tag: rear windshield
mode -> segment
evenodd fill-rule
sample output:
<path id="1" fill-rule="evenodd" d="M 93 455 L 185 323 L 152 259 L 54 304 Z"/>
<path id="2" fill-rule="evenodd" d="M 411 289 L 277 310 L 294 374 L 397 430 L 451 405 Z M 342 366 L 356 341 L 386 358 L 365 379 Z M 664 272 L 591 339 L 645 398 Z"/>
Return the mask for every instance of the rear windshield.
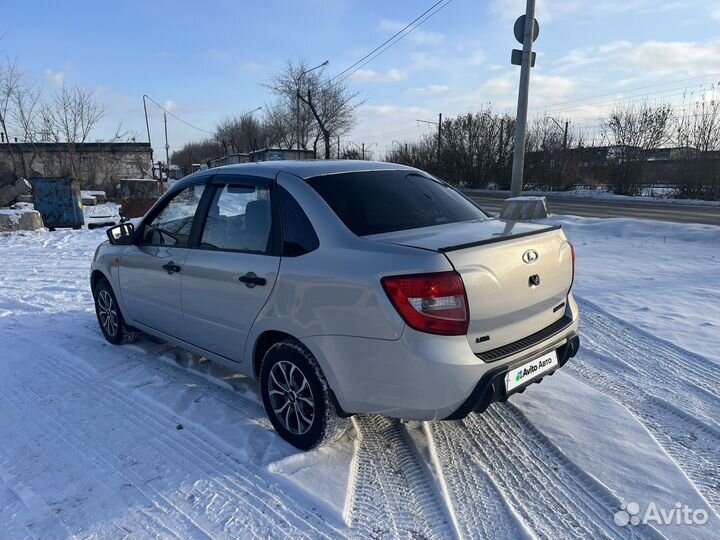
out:
<path id="1" fill-rule="evenodd" d="M 397 170 L 393 171 L 377 171 L 355 172 L 315 177 L 306 181 L 316 190 L 348 228 L 358 236 L 363 236 L 471 220 L 483 220 L 488 217 L 480 208 L 445 183 L 424 175 Z"/>

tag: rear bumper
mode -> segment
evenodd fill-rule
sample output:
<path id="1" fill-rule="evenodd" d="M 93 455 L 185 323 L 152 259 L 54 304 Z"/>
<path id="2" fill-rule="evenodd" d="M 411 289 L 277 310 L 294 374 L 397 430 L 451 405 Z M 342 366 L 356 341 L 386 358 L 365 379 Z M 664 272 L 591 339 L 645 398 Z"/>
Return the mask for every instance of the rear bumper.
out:
<path id="1" fill-rule="evenodd" d="M 482 412 L 487 409 L 490 404 L 497 401 L 505 401 L 511 394 L 523 392 L 529 385 L 541 382 L 544 377 L 551 375 L 571 358 L 577 354 L 580 344 L 580 340 L 578 334 L 572 334 L 563 345 L 557 348 L 558 365 L 542 376 L 532 380 L 526 385 L 520 387 L 510 392 L 505 392 L 505 382 L 506 374 L 511 370 L 523 364 L 528 359 L 523 359 L 489 370 L 479 381 L 470 395 L 457 410 L 444 419 L 448 420 L 457 420 L 465 417 L 472 412 Z"/>
<path id="2" fill-rule="evenodd" d="M 577 305 L 570 294 L 568 298 L 572 322 L 560 332 L 502 359 L 490 362 L 484 361 L 472 352 L 466 336 L 440 336 L 427 334 L 406 328 L 398 340 L 384 340 L 347 336 L 309 336 L 301 339 L 319 363 L 336 398 L 336 404 L 342 412 L 349 414 L 367 413 L 411 420 L 436 420 L 462 417 L 474 410 L 484 410 L 491 402 L 508 398 L 504 393 L 504 378 L 507 371 L 554 350 L 558 351 L 558 368 L 576 354 L 579 342 Z"/>

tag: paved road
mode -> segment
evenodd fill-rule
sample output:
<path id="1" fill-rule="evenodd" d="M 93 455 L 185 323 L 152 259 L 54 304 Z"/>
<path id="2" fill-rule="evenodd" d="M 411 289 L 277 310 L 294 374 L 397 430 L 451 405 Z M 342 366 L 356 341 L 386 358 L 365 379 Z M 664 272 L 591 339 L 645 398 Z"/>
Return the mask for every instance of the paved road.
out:
<path id="1" fill-rule="evenodd" d="M 634 201 L 573 198 L 552 196 L 547 196 L 548 202 L 552 213 L 561 214 L 603 218 L 616 217 L 625 217 L 687 223 L 696 223 L 716 225 L 720 225 L 720 206 L 710 206 L 671 204 L 648 201 Z M 495 193 L 484 192 L 480 194 L 474 193 L 466 194 L 491 213 L 499 212 L 502 202 L 509 194 L 502 192 Z"/>

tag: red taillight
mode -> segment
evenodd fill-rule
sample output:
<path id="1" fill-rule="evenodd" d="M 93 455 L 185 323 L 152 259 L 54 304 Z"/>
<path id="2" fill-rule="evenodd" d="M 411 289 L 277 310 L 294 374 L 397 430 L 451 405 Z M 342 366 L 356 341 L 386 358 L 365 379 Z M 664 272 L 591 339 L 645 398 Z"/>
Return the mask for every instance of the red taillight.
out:
<path id="1" fill-rule="evenodd" d="M 448 335 L 466 335 L 469 321 L 466 293 L 461 277 L 454 271 L 436 273 L 383 277 L 381 282 L 391 302 L 408 325 L 417 330 L 433 334 Z"/>
<path id="2" fill-rule="evenodd" d="M 571 290 L 573 286 L 575 277 L 576 260 L 576 256 L 574 246 L 571 242 L 568 242 L 569 245 L 571 250 L 572 264 L 572 278 L 571 282 L 570 289 Z"/>

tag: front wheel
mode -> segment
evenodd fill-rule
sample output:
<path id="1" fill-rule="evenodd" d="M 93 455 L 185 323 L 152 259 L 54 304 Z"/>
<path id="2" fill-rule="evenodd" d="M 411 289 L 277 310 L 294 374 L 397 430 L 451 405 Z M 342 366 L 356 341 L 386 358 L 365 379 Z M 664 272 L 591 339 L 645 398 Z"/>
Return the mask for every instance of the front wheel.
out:
<path id="1" fill-rule="evenodd" d="M 295 341 L 287 340 L 275 344 L 267 352 L 263 360 L 260 379 L 263 402 L 268 416 L 276 431 L 289 443 L 302 450 L 307 450 L 333 442 L 343 434 L 348 424 L 348 420 L 338 416 L 330 395 L 330 390 L 318 363 L 307 349 Z"/>
<path id="2" fill-rule="evenodd" d="M 126 325 L 115 296 L 109 283 L 106 279 L 101 279 L 94 288 L 93 293 L 97 318 L 101 330 L 107 341 L 113 344 L 118 344 L 131 342 L 136 338 L 137 332 Z"/>

